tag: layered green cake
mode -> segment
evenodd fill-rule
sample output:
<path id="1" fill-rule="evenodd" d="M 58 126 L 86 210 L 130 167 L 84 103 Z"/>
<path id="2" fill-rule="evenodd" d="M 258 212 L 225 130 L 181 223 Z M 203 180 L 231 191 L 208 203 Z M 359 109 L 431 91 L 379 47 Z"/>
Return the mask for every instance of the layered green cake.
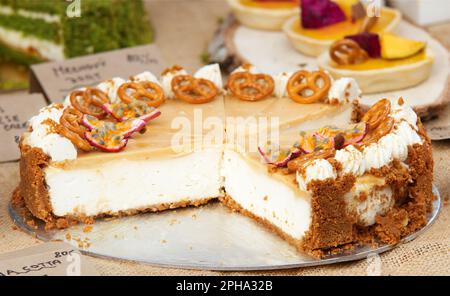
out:
<path id="1" fill-rule="evenodd" d="M 78 2 L 61 0 L 0 0 L 0 63 L 10 62 L 27 65 L 47 60 L 58 60 L 105 51 L 149 43 L 152 41 L 152 32 L 144 8 L 142 0 L 78 0 Z M 72 7 L 79 8 L 79 18 L 73 15 Z"/>

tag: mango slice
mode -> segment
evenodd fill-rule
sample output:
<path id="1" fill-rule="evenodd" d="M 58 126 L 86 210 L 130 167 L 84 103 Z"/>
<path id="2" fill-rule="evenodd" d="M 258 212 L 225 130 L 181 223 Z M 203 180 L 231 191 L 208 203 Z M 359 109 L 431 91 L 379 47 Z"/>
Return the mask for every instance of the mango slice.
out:
<path id="1" fill-rule="evenodd" d="M 385 59 L 401 59 L 413 56 L 422 50 L 426 47 L 426 43 L 421 41 L 412 40 L 389 33 L 380 33 L 381 45 L 381 57 Z"/>

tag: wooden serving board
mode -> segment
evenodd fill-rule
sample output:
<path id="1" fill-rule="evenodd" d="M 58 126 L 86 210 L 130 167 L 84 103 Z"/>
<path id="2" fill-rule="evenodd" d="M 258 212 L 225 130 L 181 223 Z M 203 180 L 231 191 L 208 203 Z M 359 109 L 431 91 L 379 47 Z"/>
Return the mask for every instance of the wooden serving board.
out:
<path id="1" fill-rule="evenodd" d="M 316 58 L 304 55 L 294 49 L 283 32 L 264 31 L 247 28 L 241 25 L 230 16 L 224 22 L 211 43 L 209 49 L 210 55 L 214 61 L 221 62 L 229 72 L 238 65 L 245 62 L 253 64 L 262 71 L 272 74 L 288 71 L 292 71 L 301 67 L 308 69 L 318 69 Z M 427 80 L 417 86 L 401 90 L 364 95 L 362 97 L 362 106 L 368 108 L 379 99 L 386 97 L 390 98 L 402 96 L 411 104 L 419 115 L 424 119 L 430 118 L 437 114 L 446 105 L 450 102 L 449 55 L 448 50 L 425 30 L 406 21 L 402 20 L 396 29 L 396 33 L 403 36 L 425 41 L 436 56 L 430 76 Z"/>

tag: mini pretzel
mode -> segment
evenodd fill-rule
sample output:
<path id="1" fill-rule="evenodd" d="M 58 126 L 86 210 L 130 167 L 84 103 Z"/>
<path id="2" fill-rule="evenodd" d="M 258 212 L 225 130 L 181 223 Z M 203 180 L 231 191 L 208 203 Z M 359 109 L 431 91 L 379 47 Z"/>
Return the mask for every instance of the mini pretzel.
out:
<path id="1" fill-rule="evenodd" d="M 230 75 L 227 85 L 232 94 L 242 100 L 249 101 L 257 101 L 262 99 L 272 94 L 274 90 L 274 82 L 273 78 L 269 75 L 265 74 L 255 74 L 248 72 L 238 72 Z"/>
<path id="2" fill-rule="evenodd" d="M 178 75 L 173 78 L 171 84 L 175 97 L 182 100 L 192 104 L 199 104 L 206 103 L 212 101 L 216 97 L 218 93 L 218 89 L 212 81 L 205 79 L 199 78 L 195 78 L 189 75 Z"/>
<path id="3" fill-rule="evenodd" d="M 368 53 L 363 49 L 354 41 L 350 39 L 344 39 L 334 42 L 331 46 L 329 52 L 331 59 L 340 65 L 344 65 L 355 64 L 363 63 L 365 61 L 369 58 Z"/>
<path id="4" fill-rule="evenodd" d="M 118 90 L 118 95 L 121 100 L 125 103 L 129 104 L 134 100 L 141 100 L 145 102 L 148 106 L 153 107 L 157 107 L 161 105 L 164 101 L 164 94 L 162 88 L 157 84 L 153 82 L 149 81 L 143 81 L 139 82 L 131 82 L 125 83 L 120 86 Z M 135 91 L 130 95 L 126 94 L 129 88 Z"/>
<path id="5" fill-rule="evenodd" d="M 376 129 L 380 124 L 386 120 L 389 114 L 391 109 L 391 105 L 389 100 L 385 99 L 383 99 L 379 101 L 368 110 L 364 115 L 361 120 L 362 122 L 366 122 L 369 126 L 370 131 L 371 130 Z"/>
<path id="6" fill-rule="evenodd" d="M 95 88 L 87 88 L 84 91 L 80 90 L 73 91 L 70 95 L 70 101 L 73 107 L 82 113 L 94 116 L 98 118 L 103 118 L 107 113 L 101 108 L 105 103 L 109 103 L 108 95 L 99 89 Z"/>
<path id="7" fill-rule="evenodd" d="M 81 112 L 74 108 L 68 107 L 64 111 L 60 119 L 60 125 L 58 131 L 61 135 L 67 138 L 76 146 L 80 149 L 84 151 L 88 151 L 92 150 L 92 146 L 84 139 L 84 135 L 85 129 L 84 127 L 80 125 L 81 119 L 83 115 Z"/>
<path id="8" fill-rule="evenodd" d="M 331 85 L 331 80 L 329 76 L 324 72 L 320 70 L 318 71 L 310 72 L 306 70 L 300 70 L 292 75 L 288 81 L 286 88 L 290 98 L 298 103 L 307 104 L 313 103 L 319 101 L 327 95 Z M 321 86 L 316 83 L 322 78 L 323 84 Z M 313 93 L 309 95 L 304 92 L 308 90 Z"/>

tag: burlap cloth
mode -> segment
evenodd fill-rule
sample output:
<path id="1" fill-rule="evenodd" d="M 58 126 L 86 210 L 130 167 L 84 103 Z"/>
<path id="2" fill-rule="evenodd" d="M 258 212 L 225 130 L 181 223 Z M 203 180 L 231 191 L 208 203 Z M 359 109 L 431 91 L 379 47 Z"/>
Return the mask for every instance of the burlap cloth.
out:
<path id="1" fill-rule="evenodd" d="M 178 0 L 167 0 L 165 1 L 146 1 L 157 35 L 156 43 L 159 45 L 168 64 L 180 64 L 192 70 L 201 65 L 201 56 L 216 26 L 218 20 L 225 15 L 228 11 L 225 1 L 209 0 L 192 0 L 188 1 Z M 412 242 L 399 246 L 393 250 L 381 255 L 381 275 L 450 275 L 450 206 L 444 206 L 438 220 L 428 231 Z M 328 266 L 264 272 L 230 273 L 159 268 L 141 264 L 107 260 L 95 258 L 89 258 L 94 264 L 100 274 L 105 275 L 203 275 L 242 274 L 291 275 L 366 275 L 368 268 L 368 259 L 349 263 L 332 265 Z M 14 230 L 13 225 L 7 211 L 7 207 L 11 194 L 19 179 L 17 162 L 0 164 L 0 253 L 17 250 L 39 244 L 39 241 L 18 230 Z M 448 199 L 450 195 L 450 141 L 433 142 L 435 166 L 435 183 L 444 199 Z M 430 31 L 437 35 L 446 45 L 450 45 L 450 24 L 432 27 Z"/>

